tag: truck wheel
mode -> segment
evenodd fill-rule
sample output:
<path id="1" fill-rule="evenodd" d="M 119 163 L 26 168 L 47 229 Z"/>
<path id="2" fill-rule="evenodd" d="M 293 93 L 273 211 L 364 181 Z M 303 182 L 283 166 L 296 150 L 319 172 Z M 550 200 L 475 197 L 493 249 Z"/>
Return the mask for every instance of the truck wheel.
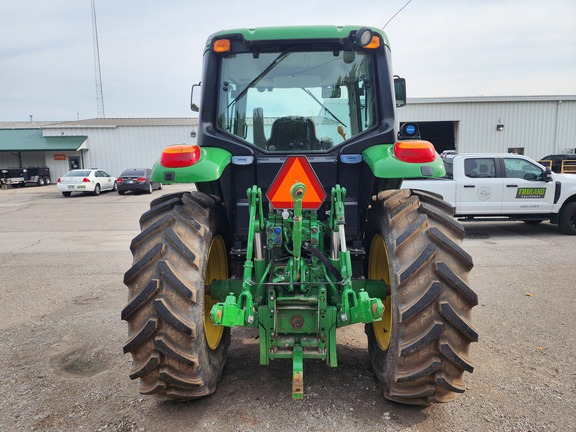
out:
<path id="1" fill-rule="evenodd" d="M 133 266 L 125 273 L 124 282 L 129 288 L 128 302 L 120 317 L 128 322 L 128 339 L 124 346 L 124 353 L 130 352 L 133 360 L 130 379 L 140 379 L 140 393 L 151 394 L 163 399 L 196 399 L 213 393 L 222 374 L 230 341 L 230 328 L 212 325 L 209 315 L 210 310 L 215 301 L 205 293 L 205 286 L 215 280 L 228 279 L 228 262 L 227 249 L 223 237 L 219 234 L 221 213 L 215 200 L 200 192 L 174 194 L 152 201 L 150 210 L 142 215 L 140 222 L 142 232 L 131 242 L 131 250 L 134 257 Z"/>
<path id="2" fill-rule="evenodd" d="M 46 177 L 44 178 L 45 184 L 45 185 L 49 185 L 51 184 L 51 180 L 50 177 Z"/>
<path id="3" fill-rule="evenodd" d="M 369 213 L 366 238 L 368 251 L 368 279 L 384 280 L 389 288 L 388 298 L 383 299 L 385 307 L 382 321 L 366 325 L 369 353 L 373 368 L 385 397 L 390 400 L 413 405 L 428 405 L 434 402 L 446 402 L 454 399 L 456 393 L 464 392 L 463 372 L 473 372 L 473 366 L 468 357 L 470 343 L 478 341 L 478 334 L 470 324 L 471 310 L 478 302 L 477 296 L 468 285 L 468 275 L 473 266 L 472 257 L 460 247 L 464 234 L 463 227 L 451 217 L 452 210 L 449 204 L 430 194 L 405 189 L 380 192 Z"/>
<path id="4" fill-rule="evenodd" d="M 45 184 L 45 179 L 43 177 L 39 176 L 37 180 L 37 185 L 40 186 L 44 186 Z"/>
<path id="5" fill-rule="evenodd" d="M 576 202 L 570 202 L 572 203 L 565 204 L 562 208 L 559 215 L 559 220 L 558 224 L 561 231 L 566 234 L 572 235 L 576 235 Z"/>

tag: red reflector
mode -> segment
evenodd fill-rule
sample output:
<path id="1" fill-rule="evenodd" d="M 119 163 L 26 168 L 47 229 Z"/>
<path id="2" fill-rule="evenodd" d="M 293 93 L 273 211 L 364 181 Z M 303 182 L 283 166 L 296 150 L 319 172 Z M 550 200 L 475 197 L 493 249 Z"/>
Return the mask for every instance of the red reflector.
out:
<path id="1" fill-rule="evenodd" d="M 88 178 L 84 177 L 82 181 L 84 183 L 89 183 L 91 182 Z"/>
<path id="2" fill-rule="evenodd" d="M 161 166 L 171 168 L 187 167 L 196 163 L 200 158 L 200 148 L 196 145 L 178 145 L 165 148 L 161 156 L 160 162 Z"/>
<path id="3" fill-rule="evenodd" d="M 434 145 L 427 141 L 416 140 L 412 141 L 400 141 L 395 143 L 394 148 L 394 153 L 397 158 L 403 162 L 416 163 L 426 163 L 434 161 L 436 157 L 436 153 Z"/>

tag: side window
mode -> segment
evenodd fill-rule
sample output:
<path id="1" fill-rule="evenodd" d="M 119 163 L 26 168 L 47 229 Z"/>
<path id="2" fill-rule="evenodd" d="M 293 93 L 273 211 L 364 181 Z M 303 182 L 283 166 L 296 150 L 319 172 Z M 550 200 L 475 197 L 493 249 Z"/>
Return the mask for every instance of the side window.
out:
<path id="1" fill-rule="evenodd" d="M 543 180 L 543 172 L 541 168 L 528 161 L 524 159 L 510 158 L 505 158 L 504 162 L 506 173 L 506 177 L 511 178 L 518 178 L 526 180 Z"/>
<path id="2" fill-rule="evenodd" d="M 446 173 L 445 178 L 452 179 L 453 177 L 453 163 L 452 159 L 444 158 L 443 161 L 445 167 Z"/>
<path id="3" fill-rule="evenodd" d="M 496 166 L 494 158 L 471 158 L 464 161 L 465 167 L 465 176 L 472 178 L 496 178 Z"/>

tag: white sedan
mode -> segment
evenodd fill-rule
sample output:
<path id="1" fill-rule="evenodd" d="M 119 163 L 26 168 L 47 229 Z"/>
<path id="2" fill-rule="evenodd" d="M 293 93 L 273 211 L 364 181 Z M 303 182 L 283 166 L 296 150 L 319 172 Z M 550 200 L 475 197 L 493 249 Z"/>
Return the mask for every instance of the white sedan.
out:
<path id="1" fill-rule="evenodd" d="M 111 176 L 106 172 L 100 169 L 76 169 L 69 172 L 57 180 L 57 189 L 61 192 L 64 197 L 69 197 L 74 192 L 90 193 L 94 195 L 98 195 L 103 191 L 109 190 L 116 191 L 117 187 L 117 183 L 116 178 Z"/>

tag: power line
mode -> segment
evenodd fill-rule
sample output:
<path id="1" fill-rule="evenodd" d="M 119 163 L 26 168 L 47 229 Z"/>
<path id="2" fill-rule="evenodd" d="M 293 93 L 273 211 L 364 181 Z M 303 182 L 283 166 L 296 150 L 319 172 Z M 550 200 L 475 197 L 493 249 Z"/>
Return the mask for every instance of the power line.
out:
<path id="1" fill-rule="evenodd" d="M 95 0 L 91 0 L 92 8 L 92 21 L 93 35 L 94 53 L 95 75 L 96 90 L 97 110 L 97 114 L 98 118 L 105 118 L 105 114 L 104 105 L 100 62 L 99 48 L 97 26 L 96 19 Z"/>
<path id="2" fill-rule="evenodd" d="M 398 14 L 410 3 L 411 3 L 412 0 L 408 0 L 408 2 L 393 15 L 386 23 L 382 28 L 382 31 Z"/>

